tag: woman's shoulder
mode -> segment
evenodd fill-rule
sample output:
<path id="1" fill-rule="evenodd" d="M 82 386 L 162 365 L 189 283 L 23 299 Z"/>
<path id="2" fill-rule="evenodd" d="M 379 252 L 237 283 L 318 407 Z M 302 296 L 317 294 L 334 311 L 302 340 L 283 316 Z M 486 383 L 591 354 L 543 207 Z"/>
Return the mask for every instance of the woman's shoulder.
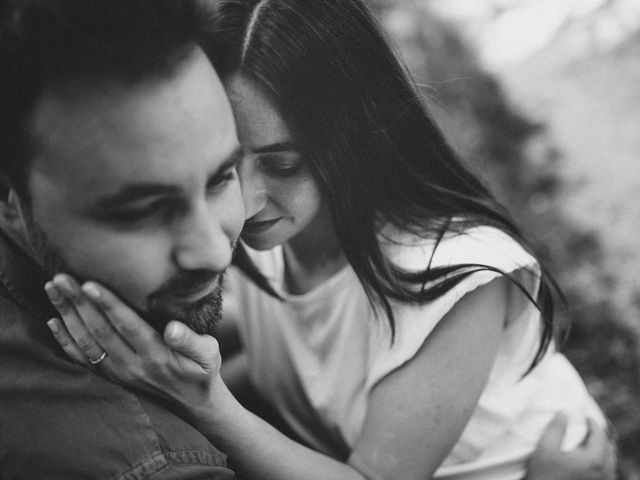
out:
<path id="1" fill-rule="evenodd" d="M 539 317 L 530 315 L 537 310 L 523 295 L 524 302 L 520 302 L 520 296 L 503 295 L 506 290 L 492 281 L 501 278 L 503 273 L 514 279 L 535 298 L 541 273 L 536 259 L 515 239 L 505 232 L 492 226 L 481 225 L 471 227 L 459 232 L 448 232 L 439 240 L 405 232 L 396 232 L 395 236 L 380 241 L 386 255 L 396 265 L 404 270 L 415 271 L 429 267 L 468 266 L 472 273 L 462 279 L 435 299 L 418 304 L 393 302 L 396 323 L 394 342 L 389 342 L 390 330 L 381 328 L 373 329 L 374 343 L 379 353 L 375 358 L 370 381 L 371 385 L 412 358 L 435 328 L 453 309 L 464 298 L 487 305 L 496 304 L 495 312 L 500 311 L 499 304 L 507 301 L 508 323 L 522 319 L 524 323 Z M 491 285 L 497 288 L 484 288 L 481 294 L 478 289 Z M 467 295 L 477 291 L 478 295 L 472 298 Z M 532 324 L 536 333 L 538 324 Z M 531 359 L 527 356 L 527 366 Z"/>
<path id="2" fill-rule="evenodd" d="M 511 271 L 521 268 L 537 268 L 537 261 L 533 256 L 522 244 L 507 233 L 495 227 L 487 225 L 480 225 L 467 228 L 459 232 L 448 231 L 439 239 L 427 237 L 414 233 L 393 228 L 385 228 L 380 238 L 382 250 L 390 261 L 399 268 L 411 271 L 423 270 L 429 267 L 433 268 L 469 264 L 485 265 L 506 271 Z"/>

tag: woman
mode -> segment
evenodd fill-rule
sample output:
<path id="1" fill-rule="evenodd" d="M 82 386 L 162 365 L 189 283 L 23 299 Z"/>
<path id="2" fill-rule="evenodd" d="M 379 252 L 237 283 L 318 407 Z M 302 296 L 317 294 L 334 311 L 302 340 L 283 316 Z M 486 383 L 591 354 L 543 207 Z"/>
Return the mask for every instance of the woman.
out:
<path id="1" fill-rule="evenodd" d="M 177 402 L 200 430 L 228 452 L 235 468 L 244 476 L 264 478 L 523 478 L 526 462 L 548 422 L 559 411 L 569 416 L 565 448 L 574 448 L 585 437 L 588 418 L 601 424 L 604 420 L 572 367 L 552 347 L 552 306 L 550 282 L 509 218 L 482 184 L 458 160 L 427 113 L 409 79 L 360 0 L 224 0 L 214 21 L 210 55 L 227 88 L 246 155 L 240 170 L 249 218 L 241 237 L 251 249 L 239 249 L 238 262 L 253 280 L 232 273 L 229 311 L 235 308 L 248 357 L 248 372 L 259 393 L 268 398 L 300 443 L 289 439 L 241 407 L 219 376 L 219 357 L 209 341 L 173 321 L 164 333 L 170 352 L 133 314 L 104 288 L 91 282 L 82 289 L 97 308 L 82 318 L 93 330 L 100 328 L 99 348 L 110 355 L 100 368 L 118 382 L 164 393 Z M 73 299 L 78 286 L 59 276 L 47 288 L 68 326 L 56 336 L 70 356 L 86 363 L 87 356 L 70 340 L 88 334 L 64 297 Z M 146 332 L 142 343 L 130 331 Z M 109 328 L 100 308 L 113 323 Z M 105 326 L 113 338 L 105 341 Z"/>

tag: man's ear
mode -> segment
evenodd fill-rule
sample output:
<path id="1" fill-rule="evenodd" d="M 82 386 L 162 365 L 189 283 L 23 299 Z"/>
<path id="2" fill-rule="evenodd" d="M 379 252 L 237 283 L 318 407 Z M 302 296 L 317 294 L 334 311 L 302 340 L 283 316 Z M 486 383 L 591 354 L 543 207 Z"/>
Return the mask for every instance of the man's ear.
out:
<path id="1" fill-rule="evenodd" d="M 24 226 L 20 201 L 17 194 L 13 188 L 9 188 L 7 189 L 2 189 L 0 200 L 0 227 L 8 233 L 18 233 L 23 234 Z"/>

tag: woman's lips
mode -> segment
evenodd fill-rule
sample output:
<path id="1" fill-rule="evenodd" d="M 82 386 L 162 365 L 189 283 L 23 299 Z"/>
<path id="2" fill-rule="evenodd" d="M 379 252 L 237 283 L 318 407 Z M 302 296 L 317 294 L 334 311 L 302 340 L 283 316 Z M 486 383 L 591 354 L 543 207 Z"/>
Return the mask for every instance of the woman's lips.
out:
<path id="1" fill-rule="evenodd" d="M 280 221 L 280 217 L 274 219 L 259 221 L 254 221 L 250 220 L 245 223 L 241 234 L 245 234 L 252 235 L 259 234 L 267 230 L 278 222 Z"/>

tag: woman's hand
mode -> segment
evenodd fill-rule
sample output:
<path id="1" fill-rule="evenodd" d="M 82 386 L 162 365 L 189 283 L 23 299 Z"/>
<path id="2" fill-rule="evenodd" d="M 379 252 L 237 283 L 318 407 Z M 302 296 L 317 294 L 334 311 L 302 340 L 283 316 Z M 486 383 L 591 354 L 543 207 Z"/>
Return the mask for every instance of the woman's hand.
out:
<path id="1" fill-rule="evenodd" d="M 52 319 L 48 323 L 56 339 L 68 355 L 77 362 L 99 370 L 112 380 L 125 386 L 159 394 L 178 403 L 190 423 L 214 444 L 218 446 L 234 459 L 243 478 L 286 479 L 313 478 L 340 478 L 346 480 L 363 480 L 363 476 L 344 464 L 296 443 L 259 418 L 242 407 L 231 394 L 219 375 L 221 361 L 216 340 L 206 335 L 198 335 L 182 323 L 170 322 L 164 332 L 164 339 L 133 311 L 107 289 L 93 282 L 88 282 L 80 287 L 69 275 L 57 275 L 44 287 L 50 299 L 61 315 L 61 319 Z M 314 462 L 312 478 L 307 475 L 310 462 Z"/>
<path id="2" fill-rule="evenodd" d="M 45 285 L 45 290 L 63 319 L 51 319 L 48 324 L 58 342 L 70 358 L 91 368 L 98 368 L 110 379 L 122 385 L 167 397 L 187 409 L 187 412 L 207 410 L 215 403 L 216 386 L 222 383 L 219 374 L 221 361 L 217 341 L 209 335 L 198 335 L 182 323 L 174 321 L 168 324 L 164 333 L 164 339 L 132 310 L 106 288 L 94 282 L 88 282 L 80 287 L 69 275 L 60 274 Z"/>
<path id="3" fill-rule="evenodd" d="M 574 450 L 567 452 L 561 452 L 561 446 L 567 424 L 566 417 L 558 413 L 547 427 L 528 463 L 526 480 L 612 480 L 616 479 L 617 463 L 614 441 L 607 435 L 606 431 L 591 421 L 589 421 L 589 432 L 583 443 Z"/>

